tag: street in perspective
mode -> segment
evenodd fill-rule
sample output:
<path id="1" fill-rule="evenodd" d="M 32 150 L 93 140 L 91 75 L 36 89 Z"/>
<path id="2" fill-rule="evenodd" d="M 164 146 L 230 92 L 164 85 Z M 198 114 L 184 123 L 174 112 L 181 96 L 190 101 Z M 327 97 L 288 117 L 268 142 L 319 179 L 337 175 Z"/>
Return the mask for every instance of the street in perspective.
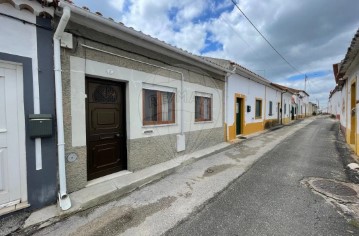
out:
<path id="1" fill-rule="evenodd" d="M 281 235 L 285 236 L 328 235 L 339 236 L 359 234 L 359 0 L 315 0 L 294 1 L 278 0 L 257 1 L 249 0 L 108 0 L 98 1 L 76 0 L 0 0 L 0 176 L 0 235 L 72 236 L 133 235 L 137 236 L 178 235 L 238 235 L 242 236 Z"/>
<path id="2" fill-rule="evenodd" d="M 358 235 L 359 204 L 358 187 L 345 187 L 349 182 L 342 163 L 345 154 L 340 149 L 348 149 L 339 132 L 338 122 L 328 116 L 318 116 L 253 137 L 238 143 L 223 151 L 200 160 L 192 164 L 181 167 L 173 174 L 140 189 L 120 199 L 98 207 L 81 212 L 69 218 L 36 232 L 35 235 L 202 235 Z M 311 180 L 322 181 L 323 188 L 318 190 L 312 185 Z M 339 197 L 353 197 L 347 206 Z M 341 186 L 335 187 L 334 182 Z"/>

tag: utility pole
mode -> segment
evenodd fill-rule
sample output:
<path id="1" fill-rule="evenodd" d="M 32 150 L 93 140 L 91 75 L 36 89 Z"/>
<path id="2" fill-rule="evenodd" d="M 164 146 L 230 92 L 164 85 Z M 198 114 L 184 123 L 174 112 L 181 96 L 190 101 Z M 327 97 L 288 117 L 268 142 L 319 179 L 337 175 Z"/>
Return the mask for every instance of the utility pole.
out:
<path id="1" fill-rule="evenodd" d="M 306 87 L 307 79 L 307 75 L 305 73 L 305 84 L 304 91 L 306 91 Z"/>

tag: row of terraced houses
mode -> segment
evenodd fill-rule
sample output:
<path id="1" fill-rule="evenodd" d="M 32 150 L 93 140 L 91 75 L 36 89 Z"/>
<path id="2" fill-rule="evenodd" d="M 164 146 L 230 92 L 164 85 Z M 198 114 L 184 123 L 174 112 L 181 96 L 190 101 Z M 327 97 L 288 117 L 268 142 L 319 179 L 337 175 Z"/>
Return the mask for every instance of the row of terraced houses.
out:
<path id="1" fill-rule="evenodd" d="M 135 172 L 166 161 L 264 130 L 278 124 L 286 124 L 298 118 L 309 116 L 316 112 L 315 104 L 310 103 L 307 92 L 276 84 L 231 61 L 194 55 L 104 17 L 66 1 L 44 1 L 6 0 L 0 2 L 0 18 L 2 33 L 0 39 L 0 216 L 25 208 L 32 210 L 57 203 L 62 210 L 71 209 L 71 200 L 73 193 Z"/>
<path id="2" fill-rule="evenodd" d="M 359 64 L 359 29 L 354 36 L 348 48 L 346 55 L 342 61 L 333 65 L 333 70 L 336 86 L 329 94 L 328 111 L 331 114 L 340 121 L 340 125 L 342 133 L 346 141 L 355 153 L 359 154 L 359 140 L 358 114 L 357 110 L 359 101 L 358 86 Z"/>

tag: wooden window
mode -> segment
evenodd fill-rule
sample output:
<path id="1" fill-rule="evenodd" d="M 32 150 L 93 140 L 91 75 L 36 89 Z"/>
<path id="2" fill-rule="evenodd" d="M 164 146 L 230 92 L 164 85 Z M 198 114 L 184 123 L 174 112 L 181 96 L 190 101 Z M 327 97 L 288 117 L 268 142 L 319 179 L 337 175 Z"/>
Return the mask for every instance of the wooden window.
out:
<path id="1" fill-rule="evenodd" d="M 143 125 L 169 124 L 175 123 L 175 93 L 171 92 L 167 92 L 159 91 L 155 90 L 143 89 Z"/>
<path id="2" fill-rule="evenodd" d="M 286 114 L 286 112 L 287 104 L 284 104 L 284 114 Z"/>
<path id="3" fill-rule="evenodd" d="M 269 101 L 269 116 L 270 116 L 274 115 L 272 113 L 273 105 L 272 101 Z"/>
<path id="4" fill-rule="evenodd" d="M 211 121 L 212 119 L 212 98 L 208 97 L 199 96 L 195 96 L 195 120 L 196 122 L 205 121 Z"/>
<path id="5" fill-rule="evenodd" d="M 255 118 L 258 119 L 262 118 L 262 100 L 258 99 L 256 99 L 255 106 Z"/>

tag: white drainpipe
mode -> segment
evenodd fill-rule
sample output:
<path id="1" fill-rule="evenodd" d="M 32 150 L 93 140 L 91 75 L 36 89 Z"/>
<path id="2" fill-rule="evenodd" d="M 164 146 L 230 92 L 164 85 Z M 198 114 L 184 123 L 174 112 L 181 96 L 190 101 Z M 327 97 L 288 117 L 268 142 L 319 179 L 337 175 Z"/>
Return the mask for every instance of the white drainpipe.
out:
<path id="1" fill-rule="evenodd" d="M 60 41 L 61 37 L 68 22 L 69 21 L 71 12 L 69 7 L 65 6 L 63 9 L 63 13 L 53 38 L 54 44 L 54 65 L 55 79 L 56 101 L 56 111 L 57 127 L 58 149 L 59 180 L 60 188 L 58 195 L 58 199 L 59 205 L 62 210 L 67 210 L 71 207 L 71 203 L 69 195 L 67 194 L 66 179 L 65 162 L 64 137 L 63 114 L 63 109 L 62 86 L 61 64 Z"/>

